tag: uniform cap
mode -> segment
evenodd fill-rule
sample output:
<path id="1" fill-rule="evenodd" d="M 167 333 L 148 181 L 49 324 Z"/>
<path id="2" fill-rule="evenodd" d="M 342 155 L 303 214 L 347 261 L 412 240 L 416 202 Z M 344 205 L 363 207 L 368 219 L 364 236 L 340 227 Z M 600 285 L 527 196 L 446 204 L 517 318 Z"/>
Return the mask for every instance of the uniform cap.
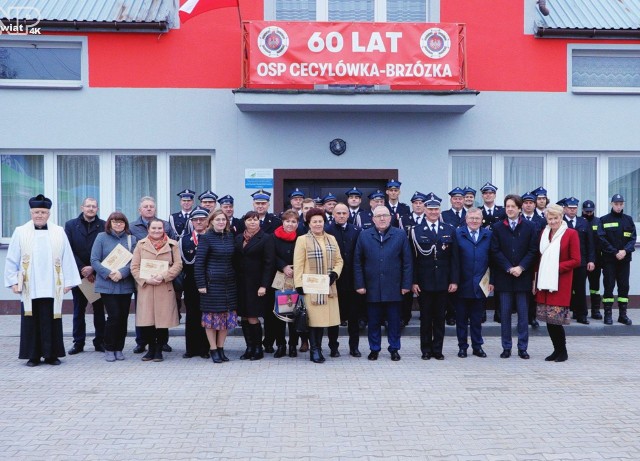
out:
<path id="1" fill-rule="evenodd" d="M 547 190 L 545 189 L 541 186 L 540 186 L 532 191 L 532 193 L 537 197 L 546 197 L 547 195 Z"/>
<path id="2" fill-rule="evenodd" d="M 195 196 L 196 192 L 187 188 L 182 191 L 178 192 L 177 195 L 178 196 L 182 199 L 190 199 L 192 200 Z"/>
<path id="3" fill-rule="evenodd" d="M 595 204 L 594 202 L 590 200 L 586 200 L 585 202 L 584 200 L 582 207 L 584 211 L 594 211 L 595 209 Z"/>
<path id="4" fill-rule="evenodd" d="M 391 179 L 387 182 L 386 187 L 387 189 L 394 188 L 400 188 L 401 186 L 401 182 L 400 182 L 395 179 Z"/>
<path id="5" fill-rule="evenodd" d="M 614 194 L 612 197 L 611 202 L 625 202 L 625 201 L 622 195 L 620 194 Z"/>
<path id="6" fill-rule="evenodd" d="M 321 205 L 323 204 L 323 200 L 320 196 L 316 196 L 313 200 L 315 205 Z"/>
<path id="7" fill-rule="evenodd" d="M 418 191 L 416 191 L 411 198 L 411 202 L 419 201 L 426 202 L 427 198 L 425 194 Z"/>
<path id="8" fill-rule="evenodd" d="M 337 202 L 337 197 L 333 194 L 330 191 L 328 194 L 323 197 L 322 202 L 323 204 L 328 202 L 333 201 Z"/>
<path id="9" fill-rule="evenodd" d="M 218 199 L 218 203 L 221 205 L 224 204 L 234 204 L 234 198 L 230 195 L 226 195 Z"/>
<path id="10" fill-rule="evenodd" d="M 217 201 L 218 197 L 213 191 L 209 190 L 207 190 L 199 195 L 198 198 L 201 201 L 206 200 L 210 200 Z"/>
<path id="11" fill-rule="evenodd" d="M 251 194 L 252 197 L 254 201 L 270 201 L 271 193 L 262 189 L 259 190 Z"/>
<path id="12" fill-rule="evenodd" d="M 496 191 L 497 193 L 498 188 L 489 182 L 487 182 L 480 188 L 481 192 L 491 191 L 495 193 Z"/>
<path id="13" fill-rule="evenodd" d="M 561 206 L 563 207 L 567 206 L 566 203 L 567 198 L 563 198 L 561 199 L 560 200 L 556 202 L 556 204 Z"/>
<path id="14" fill-rule="evenodd" d="M 437 196 L 432 192 L 431 192 L 426 195 L 425 207 L 430 208 L 440 208 L 442 200 L 442 199 Z"/>
<path id="15" fill-rule="evenodd" d="M 457 195 L 464 196 L 465 194 L 464 190 L 463 189 L 459 187 L 455 187 L 455 188 L 448 192 L 448 194 L 452 197 Z"/>
<path id="16" fill-rule="evenodd" d="M 208 210 L 202 208 L 198 208 L 191 212 L 189 219 L 202 218 L 208 218 L 209 214 Z"/>
<path id="17" fill-rule="evenodd" d="M 303 192 L 298 188 L 293 189 L 288 195 L 289 198 L 297 197 L 301 197 L 303 198 L 305 197 L 304 192 Z"/>
<path id="18" fill-rule="evenodd" d="M 475 198 L 476 194 L 476 190 L 472 188 L 469 186 L 465 186 L 463 190 L 465 195 L 469 193 L 471 193 Z"/>
<path id="19" fill-rule="evenodd" d="M 571 198 L 567 198 L 564 200 L 565 204 L 564 206 L 569 207 L 573 207 L 577 208 L 579 203 L 579 201 L 578 199 L 574 197 L 569 197 Z"/>
<path id="20" fill-rule="evenodd" d="M 535 203 L 536 198 L 534 194 L 530 192 L 525 192 L 521 197 L 523 201 L 523 202 L 528 200 L 530 201 L 534 201 Z"/>
<path id="21" fill-rule="evenodd" d="M 354 186 L 353 188 L 345 192 L 345 194 L 347 197 L 353 195 L 360 197 L 362 197 L 363 193 L 358 189 Z"/>
<path id="22" fill-rule="evenodd" d="M 379 198 L 384 198 L 385 196 L 385 194 L 381 191 L 380 190 L 376 190 L 368 195 L 369 200 L 371 200 Z"/>

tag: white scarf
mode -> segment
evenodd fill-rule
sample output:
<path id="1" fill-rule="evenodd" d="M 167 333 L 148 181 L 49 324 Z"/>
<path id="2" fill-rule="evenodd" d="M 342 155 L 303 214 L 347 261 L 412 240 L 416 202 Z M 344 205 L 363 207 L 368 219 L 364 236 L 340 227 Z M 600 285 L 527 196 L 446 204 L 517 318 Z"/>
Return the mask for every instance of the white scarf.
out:
<path id="1" fill-rule="evenodd" d="M 30 290 L 30 281 L 33 275 L 32 255 L 36 229 L 32 220 L 21 226 L 20 232 L 21 264 L 22 270 L 19 277 L 22 277 L 22 300 L 24 307 L 24 316 L 32 316 L 32 302 Z M 62 269 L 62 253 L 64 246 L 65 235 L 63 228 L 49 223 L 47 230 L 52 252 L 52 259 L 54 266 L 54 282 L 55 286 L 54 309 L 54 319 L 61 318 L 62 312 L 62 304 L 64 293 L 64 275 Z"/>
<path id="2" fill-rule="evenodd" d="M 549 241 L 550 227 L 546 226 L 541 237 L 540 246 L 541 258 L 538 271 L 537 288 L 540 290 L 547 290 L 551 292 L 558 292 L 559 276 L 560 242 L 563 235 L 568 228 L 566 222 L 563 221 L 558 229 Z"/>

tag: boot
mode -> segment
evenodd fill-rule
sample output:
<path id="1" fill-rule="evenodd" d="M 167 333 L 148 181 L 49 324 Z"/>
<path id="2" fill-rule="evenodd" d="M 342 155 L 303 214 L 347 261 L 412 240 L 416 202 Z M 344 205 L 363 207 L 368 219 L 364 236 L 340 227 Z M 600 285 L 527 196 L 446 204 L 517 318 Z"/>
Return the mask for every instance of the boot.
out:
<path id="1" fill-rule="evenodd" d="M 499 309 L 495 309 L 494 314 L 493 320 L 497 323 L 501 323 L 501 314 Z"/>
<path id="2" fill-rule="evenodd" d="M 612 320 L 612 306 L 610 305 L 606 305 L 605 303 L 604 310 L 604 324 L 607 325 L 612 325 L 613 321 Z"/>
<path id="3" fill-rule="evenodd" d="M 230 359 L 225 355 L 224 350 L 222 347 L 218 347 L 217 349 L 220 357 L 223 362 L 228 362 Z"/>
<path id="4" fill-rule="evenodd" d="M 309 343 L 308 339 L 302 339 L 301 342 L 301 346 L 299 350 L 299 351 L 303 353 L 308 351 L 309 349 Z"/>
<path id="5" fill-rule="evenodd" d="M 310 352 L 310 360 L 315 363 L 321 363 L 323 362 L 320 357 L 320 353 L 316 335 L 316 328 L 310 328 L 309 334 Z"/>
<path id="6" fill-rule="evenodd" d="M 315 331 L 316 337 L 316 341 L 319 357 L 321 362 L 325 362 L 325 358 L 322 353 L 322 346 L 323 332 L 323 328 L 317 328 Z"/>
<path id="7" fill-rule="evenodd" d="M 278 345 L 275 352 L 273 357 L 276 358 L 280 358 L 285 356 L 286 354 L 286 346 L 284 345 Z"/>
<path id="8" fill-rule="evenodd" d="M 222 358 L 220 355 L 219 349 L 212 349 L 214 350 L 210 350 L 210 355 L 213 362 L 213 363 L 218 364 L 222 363 Z"/>
<path id="9" fill-rule="evenodd" d="M 156 346 L 152 344 L 149 344 L 147 353 L 142 357 L 142 361 L 150 361 L 154 360 Z"/>
<path id="10" fill-rule="evenodd" d="M 240 356 L 240 360 L 246 360 L 251 359 L 253 350 L 253 344 L 251 332 L 251 326 L 247 320 L 242 320 L 241 323 L 242 330 L 244 337 L 246 345 L 246 349 L 244 353 Z"/>
<path id="11" fill-rule="evenodd" d="M 252 361 L 261 360 L 264 356 L 264 351 L 262 345 L 262 325 L 259 323 L 250 326 L 252 330 L 253 353 L 250 359 Z"/>
<path id="12" fill-rule="evenodd" d="M 294 358 L 297 357 L 297 350 L 296 345 L 289 345 L 289 354 L 288 354 L 290 358 Z"/>
<path id="13" fill-rule="evenodd" d="M 563 362 L 568 360 L 568 355 L 566 347 L 563 347 L 561 351 L 558 354 L 554 361 L 557 362 Z"/>
<path id="14" fill-rule="evenodd" d="M 162 362 L 163 360 L 163 353 L 162 355 L 163 350 L 161 345 L 156 345 L 155 348 L 155 353 L 153 359 L 154 362 Z"/>
<path id="15" fill-rule="evenodd" d="M 625 325 L 632 325 L 632 321 L 631 320 L 627 315 L 627 303 L 622 303 L 618 302 L 619 311 L 619 315 L 617 321 Z"/>
<path id="16" fill-rule="evenodd" d="M 593 319 L 600 320 L 603 318 L 601 313 L 600 312 L 600 308 L 601 298 L 600 294 L 596 293 L 594 293 L 590 295 L 591 303 L 591 318 Z"/>

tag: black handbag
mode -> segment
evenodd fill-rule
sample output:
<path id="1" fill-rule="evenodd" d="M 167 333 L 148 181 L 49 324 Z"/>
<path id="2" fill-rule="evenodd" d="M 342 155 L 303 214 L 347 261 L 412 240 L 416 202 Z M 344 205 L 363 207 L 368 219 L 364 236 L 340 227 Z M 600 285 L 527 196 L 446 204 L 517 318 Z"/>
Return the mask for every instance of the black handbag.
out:
<path id="1" fill-rule="evenodd" d="M 303 296 L 299 296 L 295 307 L 293 312 L 294 318 L 294 322 L 295 328 L 298 333 L 305 333 L 309 332 L 308 317 L 308 313 L 305 305 Z"/>

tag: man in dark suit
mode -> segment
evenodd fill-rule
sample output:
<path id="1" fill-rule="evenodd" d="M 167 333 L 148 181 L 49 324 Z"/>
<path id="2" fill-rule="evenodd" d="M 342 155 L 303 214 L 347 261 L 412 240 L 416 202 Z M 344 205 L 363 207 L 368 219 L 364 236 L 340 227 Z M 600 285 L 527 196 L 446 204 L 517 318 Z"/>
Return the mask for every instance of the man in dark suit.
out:
<path id="1" fill-rule="evenodd" d="M 391 214 L 392 218 L 391 226 L 399 227 L 400 218 L 410 213 L 409 206 L 399 201 L 401 182 L 391 178 L 386 185 L 386 194 L 387 198 L 385 203 Z"/>
<path id="2" fill-rule="evenodd" d="M 455 228 L 465 225 L 465 220 L 466 210 L 463 205 L 464 203 L 464 190 L 459 187 L 456 187 L 449 192 L 451 208 L 442 212 L 442 220 Z"/>
<path id="3" fill-rule="evenodd" d="M 195 192 L 187 188 L 177 194 L 180 198 L 180 211 L 171 214 L 168 221 L 178 239 L 184 235 L 189 233 L 192 229 L 189 228 L 190 220 L 189 222 L 190 215 L 194 208 L 193 206 L 194 202 Z"/>
<path id="4" fill-rule="evenodd" d="M 536 198 L 536 211 L 535 209 L 536 214 L 542 218 L 545 217 L 544 213 L 546 208 L 550 201 L 547 195 L 547 191 L 544 187 L 540 186 L 531 192 Z"/>
<path id="5" fill-rule="evenodd" d="M 226 195 L 218 199 L 218 202 L 221 209 L 226 216 L 229 220 L 230 224 L 230 229 L 234 236 L 243 233 L 245 229 L 244 223 L 241 219 L 234 217 L 234 198 L 230 195 Z"/>
<path id="6" fill-rule="evenodd" d="M 252 194 L 254 211 L 258 213 L 260 222 L 260 226 L 263 231 L 268 234 L 272 234 L 283 222 L 278 217 L 273 214 L 268 212 L 271 194 L 263 189 L 260 189 Z"/>
<path id="7" fill-rule="evenodd" d="M 456 301 L 456 331 L 459 349 L 458 357 L 463 358 L 467 357 L 468 341 L 468 331 L 470 326 L 471 341 L 473 355 L 484 358 L 487 356 L 482 347 L 483 342 L 482 333 L 482 315 L 486 299 L 486 295 L 481 286 L 481 281 L 485 275 L 489 266 L 490 254 L 491 230 L 481 227 L 482 219 L 482 213 L 477 207 L 468 208 L 465 220 L 467 224 L 456 229 L 456 242 L 458 246 L 458 265 L 460 272 Z M 486 287 L 489 292 L 493 291 L 493 286 L 490 279 Z"/>
<path id="8" fill-rule="evenodd" d="M 377 360 L 381 347 L 381 320 L 384 314 L 388 322 L 387 331 L 390 355 L 393 361 L 400 361 L 400 313 L 402 302 L 402 296 L 410 291 L 412 278 L 412 255 L 406 234 L 402 230 L 390 226 L 391 216 L 389 210 L 384 206 L 377 206 L 373 211 L 374 226 L 362 231 L 356 244 L 354 259 L 354 286 L 359 294 L 366 295 L 369 324 L 368 335 L 370 351 L 368 360 Z"/>
<path id="9" fill-rule="evenodd" d="M 326 222 L 333 223 L 333 210 L 337 203 L 337 197 L 330 192 L 323 198 L 323 208 L 325 212 Z"/>
<path id="10" fill-rule="evenodd" d="M 348 222 L 353 225 L 357 227 L 361 227 L 361 220 L 360 215 L 365 212 L 360 208 L 362 200 L 363 193 L 358 188 L 354 186 L 353 188 L 345 192 L 345 194 L 347 197 L 347 203 L 349 210 L 349 215 Z"/>
<path id="11" fill-rule="evenodd" d="M 200 200 L 199 208 L 207 210 L 208 213 L 212 213 L 216 208 L 218 197 L 214 192 L 210 190 L 206 190 L 198 196 L 199 202 Z"/>
<path id="12" fill-rule="evenodd" d="M 290 203 L 290 209 L 297 212 L 300 220 L 301 219 L 302 209 L 302 205 L 305 198 L 304 192 L 303 192 L 298 188 L 294 188 L 288 195 Z"/>
<path id="13" fill-rule="evenodd" d="M 539 238 L 546 225 L 546 219 L 535 212 L 536 204 L 536 197 L 530 192 L 526 192 L 521 197 L 523 202 L 522 209 L 522 218 L 530 222 L 536 226 L 537 237 Z M 539 323 L 536 317 L 537 304 L 535 300 L 535 297 L 532 292 L 529 295 L 529 307 L 528 316 L 529 324 L 534 328 L 539 328 Z"/>
<path id="14" fill-rule="evenodd" d="M 483 204 L 480 208 L 483 214 L 483 227 L 490 227 L 495 223 L 505 219 L 505 211 L 503 207 L 495 204 L 496 194 L 498 188 L 489 182 L 488 182 L 480 188 L 482 194 Z"/>
<path id="15" fill-rule="evenodd" d="M 384 206 L 384 193 L 379 190 L 376 190 L 368 195 L 369 200 L 370 210 L 366 212 L 360 214 L 360 227 L 363 229 L 367 229 L 374 226 L 373 215 L 373 210 L 378 206 Z"/>
<path id="16" fill-rule="evenodd" d="M 491 269 L 494 273 L 494 283 L 501 311 L 501 331 L 503 352 L 499 357 L 508 359 L 511 355 L 512 344 L 511 329 L 511 312 L 515 305 L 517 311 L 518 354 L 521 359 L 528 359 L 529 355 L 527 351 L 528 343 L 528 294 L 532 292 L 533 273 L 537 259 L 539 243 L 536 228 L 533 224 L 521 217 L 522 200 L 520 196 L 511 193 L 504 198 L 506 218 L 492 226 L 491 254 Z"/>
<path id="17" fill-rule="evenodd" d="M 579 200 L 573 196 L 564 200 L 564 220 L 569 228 L 573 228 L 578 232 L 580 243 L 581 265 L 573 270 L 572 292 L 570 305 L 578 323 L 585 324 L 589 324 L 585 290 L 586 286 L 587 273 L 594 270 L 595 266 L 595 247 L 593 237 L 593 233 L 588 223 L 584 218 L 577 216 Z"/>
<path id="18" fill-rule="evenodd" d="M 445 359 L 442 353 L 445 330 L 445 314 L 448 300 L 448 296 L 453 296 L 457 289 L 459 275 L 458 260 L 458 248 L 456 242 L 455 227 L 440 221 L 440 209 L 441 199 L 431 192 L 426 198 L 426 222 L 411 229 L 410 240 L 413 245 L 415 257 L 414 262 L 413 285 L 412 290 L 418 297 L 418 302 L 420 306 L 420 344 L 423 360 L 428 360 L 432 357 L 438 360 Z"/>
<path id="19" fill-rule="evenodd" d="M 70 220 L 65 223 L 65 231 L 72 250 L 78 270 L 82 278 L 86 278 L 91 283 L 95 282 L 95 272 L 92 267 L 90 261 L 92 247 L 97 235 L 105 230 L 105 221 L 100 219 L 97 215 L 98 211 L 98 204 L 95 198 L 85 198 L 81 206 L 81 214 L 76 218 Z M 69 354 L 73 355 L 84 351 L 86 336 L 86 329 L 85 314 L 88 301 L 78 286 L 72 289 L 74 311 L 73 316 L 73 347 L 69 350 Z M 97 352 L 104 352 L 104 344 L 105 314 L 103 300 L 99 299 L 92 303 L 94 313 L 93 320 L 95 330 L 94 347 Z"/>
<path id="20" fill-rule="evenodd" d="M 349 216 L 348 207 L 342 203 L 338 203 L 333 210 L 334 221 L 326 224 L 325 231 L 336 238 L 344 264 L 340 276 L 336 283 L 338 294 L 341 321 L 347 321 L 349 340 L 349 347 L 350 355 L 354 357 L 362 357 L 359 348 L 359 320 L 362 316 L 365 305 L 363 296 L 355 292 L 353 277 L 353 261 L 356 242 L 361 230 L 348 222 Z"/>
<path id="21" fill-rule="evenodd" d="M 600 240 L 598 236 L 598 228 L 601 220 L 595 216 L 595 203 L 591 200 L 585 200 L 582 205 L 582 216 L 587 222 L 592 232 L 594 242 L 595 256 L 595 269 L 587 274 L 589 285 L 591 308 L 591 319 L 602 320 L 602 315 L 600 311 L 601 300 L 600 289 L 600 280 L 602 272 L 602 254 Z"/>
<path id="22" fill-rule="evenodd" d="M 475 207 L 475 204 L 476 190 L 468 186 L 465 186 L 463 190 L 464 194 L 463 199 L 463 204 L 465 209 L 468 210 L 472 207 Z"/>

